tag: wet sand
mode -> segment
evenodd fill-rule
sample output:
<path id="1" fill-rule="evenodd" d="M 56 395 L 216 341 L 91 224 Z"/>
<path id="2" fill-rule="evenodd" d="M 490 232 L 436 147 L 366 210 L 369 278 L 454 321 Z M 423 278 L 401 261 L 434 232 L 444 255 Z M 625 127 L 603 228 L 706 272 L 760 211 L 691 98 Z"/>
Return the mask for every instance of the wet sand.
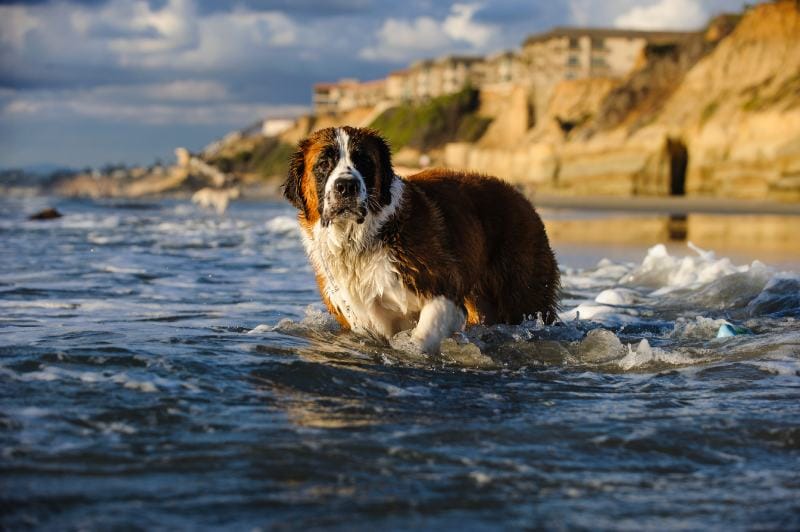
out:
<path id="1" fill-rule="evenodd" d="M 800 216 L 800 204 L 771 201 L 742 200 L 710 197 L 651 197 L 569 196 L 538 194 L 527 194 L 537 207 L 560 208 L 581 210 L 638 212 L 674 215 L 693 213 L 716 214 L 746 214 Z"/>
<path id="2" fill-rule="evenodd" d="M 539 195 L 532 199 L 541 214 L 554 247 L 572 255 L 581 249 L 607 247 L 615 253 L 623 253 L 626 248 L 636 252 L 644 247 L 666 242 L 678 249 L 686 247 L 688 243 L 748 262 L 757 259 L 778 266 L 784 266 L 796 269 L 800 264 L 800 241 L 797 236 L 800 225 L 800 205 L 764 202 L 701 198 L 660 198 L 560 197 Z"/>
<path id="3" fill-rule="evenodd" d="M 635 213 L 615 212 L 539 209 L 551 241 L 556 248 L 563 246 L 576 248 L 587 247 L 606 247 L 639 249 L 661 243 L 668 243 L 684 248 L 689 241 L 702 248 L 748 261 L 758 259 L 775 264 L 800 265 L 800 246 L 797 235 L 800 224 L 800 217 L 768 215 L 723 215 L 689 214 L 676 219 L 666 215 L 642 216 Z"/>

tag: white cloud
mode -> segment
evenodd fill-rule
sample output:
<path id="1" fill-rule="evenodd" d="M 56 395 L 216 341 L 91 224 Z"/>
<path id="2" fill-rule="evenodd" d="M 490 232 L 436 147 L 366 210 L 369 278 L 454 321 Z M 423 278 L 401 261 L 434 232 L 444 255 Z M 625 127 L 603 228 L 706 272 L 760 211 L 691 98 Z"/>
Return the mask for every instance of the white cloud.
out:
<path id="1" fill-rule="evenodd" d="M 171 125 L 226 125 L 237 127 L 250 123 L 260 117 L 283 117 L 294 116 L 307 111 L 307 107 L 294 105 L 275 105 L 230 101 L 214 97 L 215 88 L 206 101 L 193 100 L 192 95 L 179 101 L 170 99 L 170 94 L 184 87 L 203 87 L 202 83 L 198 85 L 193 82 L 176 82 L 160 85 L 152 85 L 141 87 L 117 86 L 103 86 L 88 90 L 74 91 L 41 91 L 20 93 L 5 104 L 0 111 L 0 118 L 21 118 L 33 116 L 38 118 L 57 119 L 91 118 L 128 124 Z"/>
<path id="2" fill-rule="evenodd" d="M 451 14 L 447 17 L 442 25 L 444 31 L 451 39 L 469 42 L 473 47 L 478 48 L 485 47 L 492 37 L 494 32 L 494 28 L 474 21 L 473 16 L 481 6 L 477 4 L 454 4 L 451 9 Z"/>
<path id="3" fill-rule="evenodd" d="M 36 18 L 30 15 L 27 9 L 22 6 L 10 5 L 12 6 L 0 6 L 0 42 L 17 50 L 22 49 L 25 44 L 25 39 L 28 32 L 35 28 L 37 24 Z"/>
<path id="4" fill-rule="evenodd" d="M 21 98 L 17 99 L 13 99 L 4 106 L 3 110 L 3 114 L 10 115 L 31 115 L 38 114 L 45 106 L 43 102 L 38 101 L 28 98 Z"/>
<path id="5" fill-rule="evenodd" d="M 221 83 L 217 81 L 205 80 L 179 80 L 165 83 L 149 85 L 143 88 L 144 95 L 149 98 L 156 100 L 177 101 L 214 101 L 226 99 L 229 95 L 226 87 Z"/>
<path id="6" fill-rule="evenodd" d="M 102 85 L 89 89 L 77 90 L 3 91 L 0 95 L 5 101 L 0 110 L 0 118 L 18 118 L 31 117 L 53 119 L 89 118 L 137 124 L 224 124 L 239 126 L 252 122 L 255 118 L 274 116 L 294 116 L 307 110 L 304 106 L 288 105 L 272 105 L 237 101 L 230 97 L 226 87 L 219 82 L 211 80 L 177 80 L 168 82 L 137 85 Z"/>
<path id="7" fill-rule="evenodd" d="M 80 64 L 108 64 L 111 54 L 107 46 L 100 42 L 84 38 L 74 23 L 75 10 L 86 10 L 65 2 L 25 6 L 0 6 L 0 41 L 5 45 L 3 51 L 3 61 L 0 66 L 4 70 L 25 70 L 38 68 L 43 63 L 47 63 L 48 70 L 57 70 L 65 65 Z"/>
<path id="8" fill-rule="evenodd" d="M 199 41 L 197 46 L 180 53 L 166 54 L 141 58 L 141 64 L 148 67 L 156 67 L 169 66 L 198 69 L 212 69 L 232 63 L 240 63 L 247 60 L 257 61 L 259 50 L 287 47 L 296 43 L 298 30 L 293 21 L 284 14 L 277 12 L 255 12 L 239 9 L 229 12 L 222 12 L 210 15 L 199 21 Z"/>
<path id="9" fill-rule="evenodd" d="M 710 17 L 698 0 L 660 0 L 655 3 L 645 6 L 636 6 L 614 19 L 614 25 L 618 27 L 645 30 L 691 30 L 700 28 Z"/>
<path id="10" fill-rule="evenodd" d="M 744 0 L 567 0 L 569 15 L 568 23 L 572 25 L 600 27 L 604 26 L 633 27 L 648 29 L 697 29 L 714 13 L 740 11 L 746 3 Z"/>
<path id="11" fill-rule="evenodd" d="M 483 51 L 491 42 L 499 30 L 493 26 L 476 22 L 473 18 L 480 6 L 476 4 L 454 4 L 447 17 L 440 21 L 424 16 L 409 20 L 390 18 L 386 19 L 376 35 L 378 41 L 377 45 L 362 49 L 358 56 L 370 60 L 379 60 L 402 61 L 418 58 L 422 55 L 433 55 L 461 48 L 466 44 L 471 51 Z"/>
<path id="12" fill-rule="evenodd" d="M 96 98 L 107 100 L 113 99 L 130 102 L 183 102 L 187 103 L 206 102 L 213 102 L 228 99 L 230 96 L 225 85 L 218 81 L 212 80 L 176 80 L 167 82 L 136 85 L 101 85 L 91 89 L 91 94 Z"/>
<path id="13" fill-rule="evenodd" d="M 170 0 L 160 9 L 153 10 L 149 3 L 143 0 L 113 0 L 99 9 L 81 9 L 74 12 L 71 18 L 73 28 L 84 38 L 104 40 L 112 51 L 122 56 L 142 54 L 164 53 L 197 45 L 197 19 L 193 0 Z"/>
<path id="14" fill-rule="evenodd" d="M 149 69 L 173 68 L 209 71 L 244 61 L 256 62 L 260 51 L 291 46 L 298 41 L 298 28 L 287 15 L 276 11 L 253 11 L 242 7 L 201 16 L 198 12 L 195 0 L 170 0 L 156 9 L 146 0 L 111 0 L 106 5 L 88 7 L 65 2 L 48 3 L 31 6 L 0 6 L 0 41 L 11 53 L 6 68 L 24 69 L 44 61 L 60 65 L 78 65 L 130 67 Z"/>
<path id="15" fill-rule="evenodd" d="M 303 106 L 255 104 L 250 103 L 222 102 L 212 105 L 185 107 L 160 104 L 130 105 L 120 105 L 116 103 L 101 103 L 81 99 L 70 102 L 63 111 L 74 113 L 78 116 L 130 123 L 157 125 L 173 125 L 177 124 L 194 125 L 227 125 L 233 127 L 239 127 L 251 123 L 258 118 L 294 116 L 308 110 Z"/>
<path id="16" fill-rule="evenodd" d="M 381 60 L 385 59 L 400 61 L 419 54 L 444 48 L 451 42 L 441 29 L 440 24 L 430 17 L 420 17 L 413 21 L 398 20 L 390 18 L 385 21 L 378 33 L 379 44 L 375 47 L 362 50 L 360 54 L 363 58 L 373 60 Z"/>

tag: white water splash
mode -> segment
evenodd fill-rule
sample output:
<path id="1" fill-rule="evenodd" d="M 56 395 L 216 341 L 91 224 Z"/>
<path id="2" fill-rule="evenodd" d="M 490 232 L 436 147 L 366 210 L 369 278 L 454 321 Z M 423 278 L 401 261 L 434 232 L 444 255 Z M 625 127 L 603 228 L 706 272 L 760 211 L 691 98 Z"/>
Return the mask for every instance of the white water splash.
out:
<path id="1" fill-rule="evenodd" d="M 296 219 L 288 216 L 278 216 L 266 222 L 265 227 L 270 233 L 281 234 L 299 234 L 300 228 Z"/>
<path id="2" fill-rule="evenodd" d="M 672 366 L 679 367 L 726 359 L 726 350 L 722 345 L 737 345 L 737 356 L 764 353 L 763 338 L 757 335 L 727 339 L 716 339 L 720 326 L 727 323 L 741 323 L 746 319 L 760 319 L 762 309 L 768 314 L 800 309 L 800 294 L 790 294 L 800 286 L 800 276 L 787 272 L 778 272 L 756 261 L 749 265 L 735 265 L 729 258 L 717 258 L 714 253 L 689 245 L 691 254 L 685 257 L 670 255 L 664 245 L 650 248 L 640 264 L 616 264 L 605 258 L 593 269 L 563 271 L 562 278 L 565 291 L 578 295 L 561 303 L 566 308 L 560 315 L 562 323 L 546 327 L 540 320 L 532 319 L 517 325 L 476 326 L 443 341 L 439 360 L 446 364 L 475 369 L 491 369 L 511 365 L 585 365 L 636 371 Z M 310 305 L 301 321 L 285 319 L 274 325 L 258 325 L 249 334 L 266 334 L 273 332 L 303 336 L 339 331 L 338 323 L 319 305 Z M 418 354 L 410 343 L 410 331 L 403 331 L 391 340 L 391 351 L 381 358 L 394 362 L 419 363 L 430 359 Z M 799 338 L 798 326 L 785 321 L 784 346 Z M 277 226 L 297 223 L 284 216 Z M 782 348 L 775 354 L 782 356 L 786 349 Z"/>

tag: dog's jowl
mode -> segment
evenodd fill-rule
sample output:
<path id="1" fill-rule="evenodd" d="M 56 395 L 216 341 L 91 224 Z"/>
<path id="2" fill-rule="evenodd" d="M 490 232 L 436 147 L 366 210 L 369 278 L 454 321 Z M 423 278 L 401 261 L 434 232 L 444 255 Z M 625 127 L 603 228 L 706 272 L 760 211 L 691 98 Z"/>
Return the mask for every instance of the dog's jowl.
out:
<path id="1" fill-rule="evenodd" d="M 387 340 L 402 330 L 413 329 L 411 337 L 416 347 L 428 353 L 436 353 L 443 339 L 471 324 L 518 323 L 526 317 L 540 314 L 548 324 L 556 318 L 559 277 L 557 265 L 540 218 L 525 197 L 498 178 L 442 169 L 430 169 L 404 178 L 394 174 L 388 144 L 373 130 L 344 127 L 322 129 L 301 142 L 291 159 L 284 194 L 298 209 L 305 247 L 314 269 L 324 303 L 342 326 L 356 332 Z"/>

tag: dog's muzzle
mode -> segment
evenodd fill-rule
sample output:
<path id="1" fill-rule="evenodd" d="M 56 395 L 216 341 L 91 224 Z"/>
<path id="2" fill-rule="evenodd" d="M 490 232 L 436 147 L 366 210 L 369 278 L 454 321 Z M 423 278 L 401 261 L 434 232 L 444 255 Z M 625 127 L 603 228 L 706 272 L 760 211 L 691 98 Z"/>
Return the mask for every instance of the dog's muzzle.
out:
<path id="1" fill-rule="evenodd" d="M 343 218 L 354 217 L 356 222 L 360 224 L 364 222 L 366 215 L 366 206 L 363 204 L 361 196 L 361 185 L 358 179 L 349 176 L 336 178 L 326 199 L 322 219 L 323 225 L 327 225 L 333 220 L 337 218 Z"/>

